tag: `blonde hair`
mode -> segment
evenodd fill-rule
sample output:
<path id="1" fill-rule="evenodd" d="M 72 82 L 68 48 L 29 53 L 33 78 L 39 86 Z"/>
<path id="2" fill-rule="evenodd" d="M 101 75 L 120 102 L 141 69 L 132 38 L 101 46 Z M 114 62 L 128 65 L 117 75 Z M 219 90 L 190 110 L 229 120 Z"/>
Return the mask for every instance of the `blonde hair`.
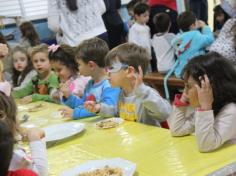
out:
<path id="1" fill-rule="evenodd" d="M 31 59 L 33 59 L 33 56 L 39 52 L 42 52 L 48 55 L 49 54 L 48 49 L 48 45 L 46 44 L 41 44 L 39 45 L 38 45 L 29 49 L 29 52 L 28 50 Z"/>

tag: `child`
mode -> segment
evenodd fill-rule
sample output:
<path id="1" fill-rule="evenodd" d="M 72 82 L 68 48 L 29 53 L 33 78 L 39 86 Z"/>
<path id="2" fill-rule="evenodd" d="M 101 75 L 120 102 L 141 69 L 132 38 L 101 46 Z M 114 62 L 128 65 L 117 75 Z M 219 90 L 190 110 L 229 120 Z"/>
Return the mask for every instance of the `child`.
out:
<path id="1" fill-rule="evenodd" d="M 131 0 L 127 5 L 127 10 L 130 17 L 129 23 L 129 27 L 130 27 L 135 23 L 134 16 L 134 9 L 135 5 L 141 2 L 141 0 Z"/>
<path id="2" fill-rule="evenodd" d="M 230 17 L 224 10 L 220 5 L 216 5 L 218 6 L 215 6 L 213 10 L 214 12 L 214 30 L 213 30 L 216 36 L 218 36 L 219 33 L 221 29 L 225 23 Z"/>
<path id="3" fill-rule="evenodd" d="M 195 56 L 197 56 L 205 53 L 205 49 L 214 41 L 214 37 L 212 32 L 210 28 L 202 21 L 197 21 L 196 17 L 195 16 L 192 12 L 182 12 L 178 17 L 177 22 L 179 27 L 181 31 L 172 41 L 172 44 L 175 48 L 178 61 L 177 61 L 175 69 L 175 73 L 176 77 L 180 78 L 181 76 L 182 71 L 184 67 L 188 62 L 191 59 Z M 199 27 L 200 31 L 196 29 L 198 29 Z"/>
<path id="4" fill-rule="evenodd" d="M 83 41 L 78 47 L 76 53 L 76 59 L 79 66 L 80 74 L 84 76 L 91 76 L 92 78 L 88 83 L 85 88 L 83 97 L 79 98 L 76 96 L 70 93 L 68 84 L 61 85 L 61 91 L 63 94 L 63 103 L 73 109 L 66 108 L 62 110 L 64 116 L 74 119 L 79 119 L 85 117 L 94 116 L 97 114 L 104 117 L 108 117 L 116 115 L 116 110 L 117 102 L 120 91 L 118 88 L 114 89 L 110 86 L 109 82 L 106 77 L 105 62 L 105 57 L 109 50 L 108 46 L 107 46 L 106 42 L 98 38 L 94 38 L 87 40 Z M 90 103 L 94 104 L 94 109 L 93 114 L 85 109 L 84 105 L 87 100 Z"/>
<path id="5" fill-rule="evenodd" d="M 5 46 L 7 46 L 9 50 L 7 55 L 5 57 L 4 55 L 4 59 L 3 57 L 2 59 L 0 55 L 0 60 L 2 60 L 4 70 L 3 71 L 4 79 L 8 81 L 11 81 L 12 69 L 12 62 L 11 53 L 10 55 L 11 51 L 10 48 L 4 35 L 0 32 L 0 43 L 5 44 L 7 45 Z"/>
<path id="6" fill-rule="evenodd" d="M 13 93 L 16 99 L 17 98 L 24 98 L 20 101 L 23 103 L 30 103 L 32 102 L 41 100 L 46 101 L 53 101 L 51 94 L 53 91 L 59 87 L 58 79 L 54 72 L 51 71 L 51 68 L 50 63 L 48 57 L 48 46 L 44 44 L 40 45 L 32 48 L 31 55 L 32 62 L 37 74 L 25 87 L 19 90 L 14 91 Z"/>
<path id="7" fill-rule="evenodd" d="M 29 56 L 26 49 L 20 46 L 15 46 L 12 51 L 13 65 L 13 72 L 12 70 L 13 75 L 12 76 L 13 90 L 18 90 L 24 88 L 32 79 L 37 73 L 33 68 L 33 66 Z"/>
<path id="8" fill-rule="evenodd" d="M 176 95 L 174 102 L 174 110 L 168 120 L 172 136 L 184 136 L 195 132 L 198 146 L 200 152 L 210 152 L 220 147 L 225 143 L 236 143 L 236 133 L 235 128 L 236 120 L 235 116 L 236 112 L 236 72 L 232 64 L 231 64 L 222 56 L 216 53 L 209 53 L 211 54 L 199 56 L 189 61 L 184 70 L 184 76 L 185 86 L 184 93 L 182 95 Z M 186 117 L 186 111 L 188 106 L 192 106 L 196 109 L 194 113 Z"/>
<path id="9" fill-rule="evenodd" d="M 45 142 L 41 140 L 44 136 L 44 132 L 38 129 L 33 128 L 25 131 L 23 136 L 29 140 L 31 155 L 32 153 L 32 159 L 28 156 L 27 156 L 25 152 L 18 142 L 15 144 L 14 149 L 13 155 L 11 158 L 10 166 L 9 167 L 9 171 L 15 171 L 19 169 L 30 169 L 34 171 L 40 176 L 46 176 L 48 173 L 47 165 L 46 146 Z M 8 83 L 1 83 L 0 86 L 0 121 L 5 123 L 11 131 L 12 136 L 14 137 L 14 141 L 18 141 L 22 138 L 19 131 L 20 131 L 17 123 L 16 114 L 17 108 L 13 98 L 10 95 L 10 88 L 9 86 L 6 90 L 7 85 L 4 85 Z"/>
<path id="10" fill-rule="evenodd" d="M 35 46 L 39 44 L 40 44 L 39 36 L 38 35 L 32 23 L 28 21 L 24 22 L 19 26 L 22 36 L 22 40 L 21 38 L 20 45 L 21 45 L 27 48 Z"/>
<path id="11" fill-rule="evenodd" d="M 151 56 L 151 45 L 150 30 L 148 26 L 145 24 L 148 22 L 149 18 L 149 7 L 147 4 L 143 3 L 138 3 L 134 8 L 134 12 L 135 22 L 132 26 L 129 31 L 128 40 L 128 42 L 131 42 L 141 46 L 148 50 L 148 52 Z M 148 71 L 151 71 L 151 67 L 149 63 Z M 148 58 L 151 59 L 151 57 Z"/>
<path id="12" fill-rule="evenodd" d="M 110 51 L 106 57 L 106 64 L 108 68 L 109 77 L 112 87 L 121 87 L 122 90 L 119 99 L 119 104 L 118 108 L 119 116 L 120 117 L 126 120 L 139 122 L 156 126 L 160 126 L 160 122 L 164 122 L 167 118 L 171 110 L 171 106 L 166 100 L 161 97 L 157 91 L 147 86 L 143 82 L 143 74 L 145 74 L 147 70 L 149 58 L 150 56 L 144 48 L 133 44 L 126 43 L 117 47 Z"/>
<path id="13" fill-rule="evenodd" d="M 0 120 L 0 159 L 1 157 L 0 164 L 0 175 L 3 176 L 36 176 L 36 174 L 30 170 L 22 169 L 15 171 L 8 171 L 8 170 L 13 153 L 14 139 L 13 135 L 10 130 L 7 124 L 6 124 Z"/>
<path id="14" fill-rule="evenodd" d="M 0 43 L 0 82 L 4 81 L 4 77 L 3 72 L 4 72 L 3 59 L 8 55 L 9 51 L 8 46 L 5 44 Z"/>
<path id="15" fill-rule="evenodd" d="M 166 13 L 160 13 L 155 16 L 153 21 L 155 26 L 158 33 L 154 35 L 152 40 L 152 44 L 157 60 L 157 68 L 158 72 L 165 74 L 166 73 L 172 68 L 175 62 L 175 56 L 174 49 L 171 44 L 172 39 L 175 37 L 175 34 L 169 32 L 171 24 L 171 21 L 169 15 Z"/>
<path id="16" fill-rule="evenodd" d="M 75 53 L 74 48 L 71 47 L 67 45 L 51 45 L 49 48 L 49 59 L 52 67 L 54 71 L 58 77 L 61 83 L 68 83 L 71 93 L 80 97 L 82 98 L 85 87 L 88 82 L 90 78 L 91 77 L 86 77 L 79 75 L 78 65 L 76 61 L 75 60 Z M 58 99 L 59 91 L 56 91 L 52 96 L 57 99 Z"/>

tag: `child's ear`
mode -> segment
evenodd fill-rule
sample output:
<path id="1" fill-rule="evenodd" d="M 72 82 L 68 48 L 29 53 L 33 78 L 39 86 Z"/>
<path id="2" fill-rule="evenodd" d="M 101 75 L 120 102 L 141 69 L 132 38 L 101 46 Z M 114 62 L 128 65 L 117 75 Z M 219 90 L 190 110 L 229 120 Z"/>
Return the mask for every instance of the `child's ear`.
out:
<path id="1" fill-rule="evenodd" d="M 133 66 L 129 66 L 127 70 L 126 69 L 127 75 L 128 78 L 132 78 L 133 76 L 136 72 L 134 67 Z"/>

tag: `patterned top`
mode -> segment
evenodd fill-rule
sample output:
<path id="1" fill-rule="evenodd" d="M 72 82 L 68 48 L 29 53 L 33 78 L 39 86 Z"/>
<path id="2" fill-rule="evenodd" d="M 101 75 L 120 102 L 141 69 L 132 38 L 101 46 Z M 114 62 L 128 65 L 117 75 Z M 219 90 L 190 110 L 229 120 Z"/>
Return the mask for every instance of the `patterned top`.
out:
<path id="1" fill-rule="evenodd" d="M 48 24 L 50 29 L 57 33 L 61 32 L 61 36 L 57 35 L 58 42 L 67 44 L 71 46 L 76 46 L 82 41 L 99 35 L 107 31 L 102 19 L 102 14 L 105 12 L 106 8 L 103 0 L 77 0 L 77 5 L 78 9 L 72 12 L 67 8 L 65 0 L 48 0 Z"/>
<path id="2" fill-rule="evenodd" d="M 236 63 L 236 55 L 234 43 L 234 35 L 232 31 L 232 27 L 236 24 L 236 18 L 232 18 L 234 19 L 229 19 L 225 24 L 222 29 L 218 37 L 212 45 L 211 44 L 210 50 L 218 53 L 222 55 L 228 59 Z"/>

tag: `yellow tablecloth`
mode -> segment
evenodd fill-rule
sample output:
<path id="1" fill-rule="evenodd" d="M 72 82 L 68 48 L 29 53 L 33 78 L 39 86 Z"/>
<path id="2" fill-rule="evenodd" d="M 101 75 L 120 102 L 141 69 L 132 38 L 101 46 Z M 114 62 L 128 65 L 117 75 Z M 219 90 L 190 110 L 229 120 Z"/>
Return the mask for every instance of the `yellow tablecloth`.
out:
<path id="1" fill-rule="evenodd" d="M 48 155 L 50 174 L 52 176 L 58 176 L 62 171 L 78 165 L 89 160 L 119 157 L 129 160 L 137 164 L 137 170 L 136 175 L 141 176 L 155 176 L 159 175 L 164 176 L 201 176 L 212 172 L 232 162 L 236 161 L 236 145 L 225 146 L 221 149 L 211 153 L 202 153 L 198 152 L 196 141 L 194 136 L 178 137 L 171 137 L 170 133 L 168 130 L 132 122 L 126 122 L 118 127 L 112 129 L 102 130 L 97 129 L 94 127 L 94 123 L 99 120 L 99 117 L 94 117 L 75 121 L 85 123 L 85 131 L 74 138 L 70 140 L 56 145 L 48 149 Z M 40 127 L 44 127 L 53 124 L 65 122 L 65 120 L 52 117 L 53 113 L 63 106 L 44 102 L 43 103 L 44 107 L 41 111 L 29 113 L 30 115 L 30 120 L 25 124 L 30 124 L 32 123 Z M 29 105 L 19 106 L 19 117 L 25 113 L 23 109 L 28 106 L 32 106 L 32 104 Z M 38 102 L 35 104 L 42 103 L 42 102 Z"/>

